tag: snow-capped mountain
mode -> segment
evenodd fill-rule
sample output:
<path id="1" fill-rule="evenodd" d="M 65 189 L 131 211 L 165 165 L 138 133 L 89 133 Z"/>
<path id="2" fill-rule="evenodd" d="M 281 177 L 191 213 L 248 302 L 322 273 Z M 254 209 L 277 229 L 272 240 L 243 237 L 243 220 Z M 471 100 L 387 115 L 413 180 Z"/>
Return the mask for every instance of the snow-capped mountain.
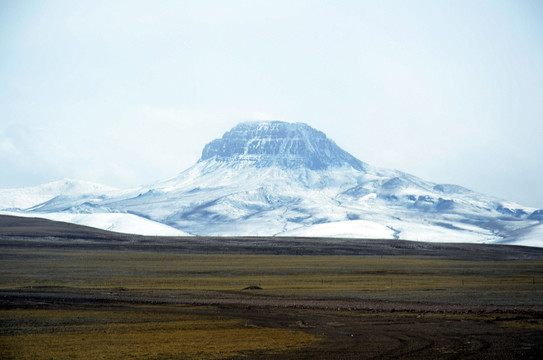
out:
<path id="1" fill-rule="evenodd" d="M 194 235 L 253 235 L 382 238 L 452 242 L 501 242 L 543 246 L 543 241 L 540 237 L 543 218 L 543 211 L 508 202 L 454 185 L 431 183 L 400 171 L 378 168 L 362 162 L 340 148 L 324 134 L 303 123 L 265 122 L 242 123 L 206 145 L 198 162 L 193 166 L 174 177 L 132 190 L 89 191 L 82 194 L 59 194 L 44 200 L 44 196 L 27 207 L 15 206 L 5 199 L 1 204 L 8 204 L 7 208 L 19 207 L 23 213 L 40 214 L 96 214 L 128 214 Z M 0 194 L 9 200 L 9 190 L 3 190 Z"/>

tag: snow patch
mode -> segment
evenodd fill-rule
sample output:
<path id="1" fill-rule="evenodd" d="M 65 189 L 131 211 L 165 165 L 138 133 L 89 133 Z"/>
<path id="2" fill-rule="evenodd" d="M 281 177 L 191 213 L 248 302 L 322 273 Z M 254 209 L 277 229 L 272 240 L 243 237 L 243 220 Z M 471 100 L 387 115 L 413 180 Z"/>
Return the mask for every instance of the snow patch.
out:
<path id="1" fill-rule="evenodd" d="M 353 238 L 378 239 L 394 239 L 394 231 L 386 226 L 371 221 L 361 220 L 352 220 L 350 221 L 340 221 L 320 224 L 303 227 L 281 233 L 277 235 L 280 236 L 320 237 Z"/>
<path id="2" fill-rule="evenodd" d="M 71 214 L 73 213 L 25 213 L 0 211 L 0 214 L 7 215 L 29 217 L 34 217 L 77 224 L 115 232 L 133 234 L 156 236 L 190 236 L 190 234 L 163 224 L 131 214 L 119 213 Z"/>

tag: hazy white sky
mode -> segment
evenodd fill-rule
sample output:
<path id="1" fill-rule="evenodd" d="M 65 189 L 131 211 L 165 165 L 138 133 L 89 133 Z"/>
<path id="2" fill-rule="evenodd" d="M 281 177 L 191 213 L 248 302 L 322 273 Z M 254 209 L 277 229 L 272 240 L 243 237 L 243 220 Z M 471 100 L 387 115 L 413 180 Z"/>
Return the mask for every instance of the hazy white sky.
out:
<path id="1" fill-rule="evenodd" d="M 172 176 L 196 162 L 205 144 L 218 137 L 240 121 L 273 119 L 306 123 L 326 133 L 335 142 L 361 160 L 377 166 L 396 168 L 434 182 L 453 183 L 527 205 L 543 208 L 543 2 L 539 0 L 438 1 L 156 1 L 44 1 L 0 0 L 0 187 L 29 186 L 68 177 L 128 188 Z"/>

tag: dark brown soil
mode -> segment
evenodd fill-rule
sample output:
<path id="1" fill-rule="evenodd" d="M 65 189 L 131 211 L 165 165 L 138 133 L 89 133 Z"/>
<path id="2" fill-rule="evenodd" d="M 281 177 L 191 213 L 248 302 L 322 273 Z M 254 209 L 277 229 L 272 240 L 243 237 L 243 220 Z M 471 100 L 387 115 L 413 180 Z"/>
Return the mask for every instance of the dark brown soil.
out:
<path id="1" fill-rule="evenodd" d="M 221 306 L 219 310 L 223 314 L 231 316 L 243 316 L 258 326 L 291 327 L 319 335 L 324 335 L 325 339 L 319 346 L 279 356 L 271 355 L 262 355 L 257 358 L 264 359 L 408 359 L 539 359 L 543 354 L 543 332 L 523 329 L 515 329 L 498 326 L 496 321 L 480 321 L 462 318 L 450 319 L 419 314 L 417 315 L 393 312 L 374 314 L 355 311 L 335 311 L 323 312 L 313 309 L 286 310 L 272 307 L 260 308 L 246 308 Z"/>
<path id="2" fill-rule="evenodd" d="M 25 247 L 104 250 L 125 250 L 208 254 L 257 254 L 280 255 L 351 255 L 374 256 L 417 256 L 437 258 L 441 259 L 502 261 L 507 260 L 543 260 L 543 248 L 503 245 L 445 243 L 434 243 L 399 240 L 387 240 L 281 237 L 166 237 L 133 235 L 116 233 L 78 225 L 41 219 L 0 215 L 0 248 L 5 247 Z"/>
<path id="3" fill-rule="evenodd" d="M 311 348 L 278 354 L 252 352 L 243 358 L 258 359 L 539 359 L 543 358 L 543 313 L 540 309 L 518 307 L 514 309 L 482 307 L 475 310 L 444 305 L 398 303 L 366 302 L 359 307 L 355 302 L 329 300 L 313 301 L 300 301 L 294 304 L 284 300 L 259 300 L 223 301 L 219 299 L 175 299 L 167 302 L 201 304 L 206 306 L 192 306 L 181 311 L 202 315 L 219 315 L 226 318 L 241 318 L 246 320 L 246 326 L 294 329 L 318 335 L 323 340 Z M 110 309 L 127 308 L 136 304 L 154 304 L 157 310 L 166 305 L 165 301 L 159 303 L 145 299 L 133 299 L 124 301 L 72 296 L 65 294 L 3 294 L 0 301 L 0 308 L 95 309 L 103 311 Z"/>

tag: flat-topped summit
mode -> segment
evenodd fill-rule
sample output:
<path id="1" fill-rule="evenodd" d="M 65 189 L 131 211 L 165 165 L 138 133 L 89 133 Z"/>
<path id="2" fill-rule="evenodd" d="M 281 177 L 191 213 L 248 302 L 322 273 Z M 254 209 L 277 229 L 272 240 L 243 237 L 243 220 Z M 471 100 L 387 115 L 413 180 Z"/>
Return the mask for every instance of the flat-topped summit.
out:
<path id="1" fill-rule="evenodd" d="M 363 163 L 339 147 L 323 133 L 303 123 L 290 123 L 278 121 L 267 121 L 263 122 L 247 122 L 239 124 L 224 134 L 222 138 L 214 140 L 205 146 L 200 161 L 212 159 L 223 162 L 248 163 L 257 167 L 264 167 L 274 165 L 289 168 L 307 167 L 312 170 L 323 170 L 332 167 L 350 166 L 358 170 L 363 170 Z"/>

